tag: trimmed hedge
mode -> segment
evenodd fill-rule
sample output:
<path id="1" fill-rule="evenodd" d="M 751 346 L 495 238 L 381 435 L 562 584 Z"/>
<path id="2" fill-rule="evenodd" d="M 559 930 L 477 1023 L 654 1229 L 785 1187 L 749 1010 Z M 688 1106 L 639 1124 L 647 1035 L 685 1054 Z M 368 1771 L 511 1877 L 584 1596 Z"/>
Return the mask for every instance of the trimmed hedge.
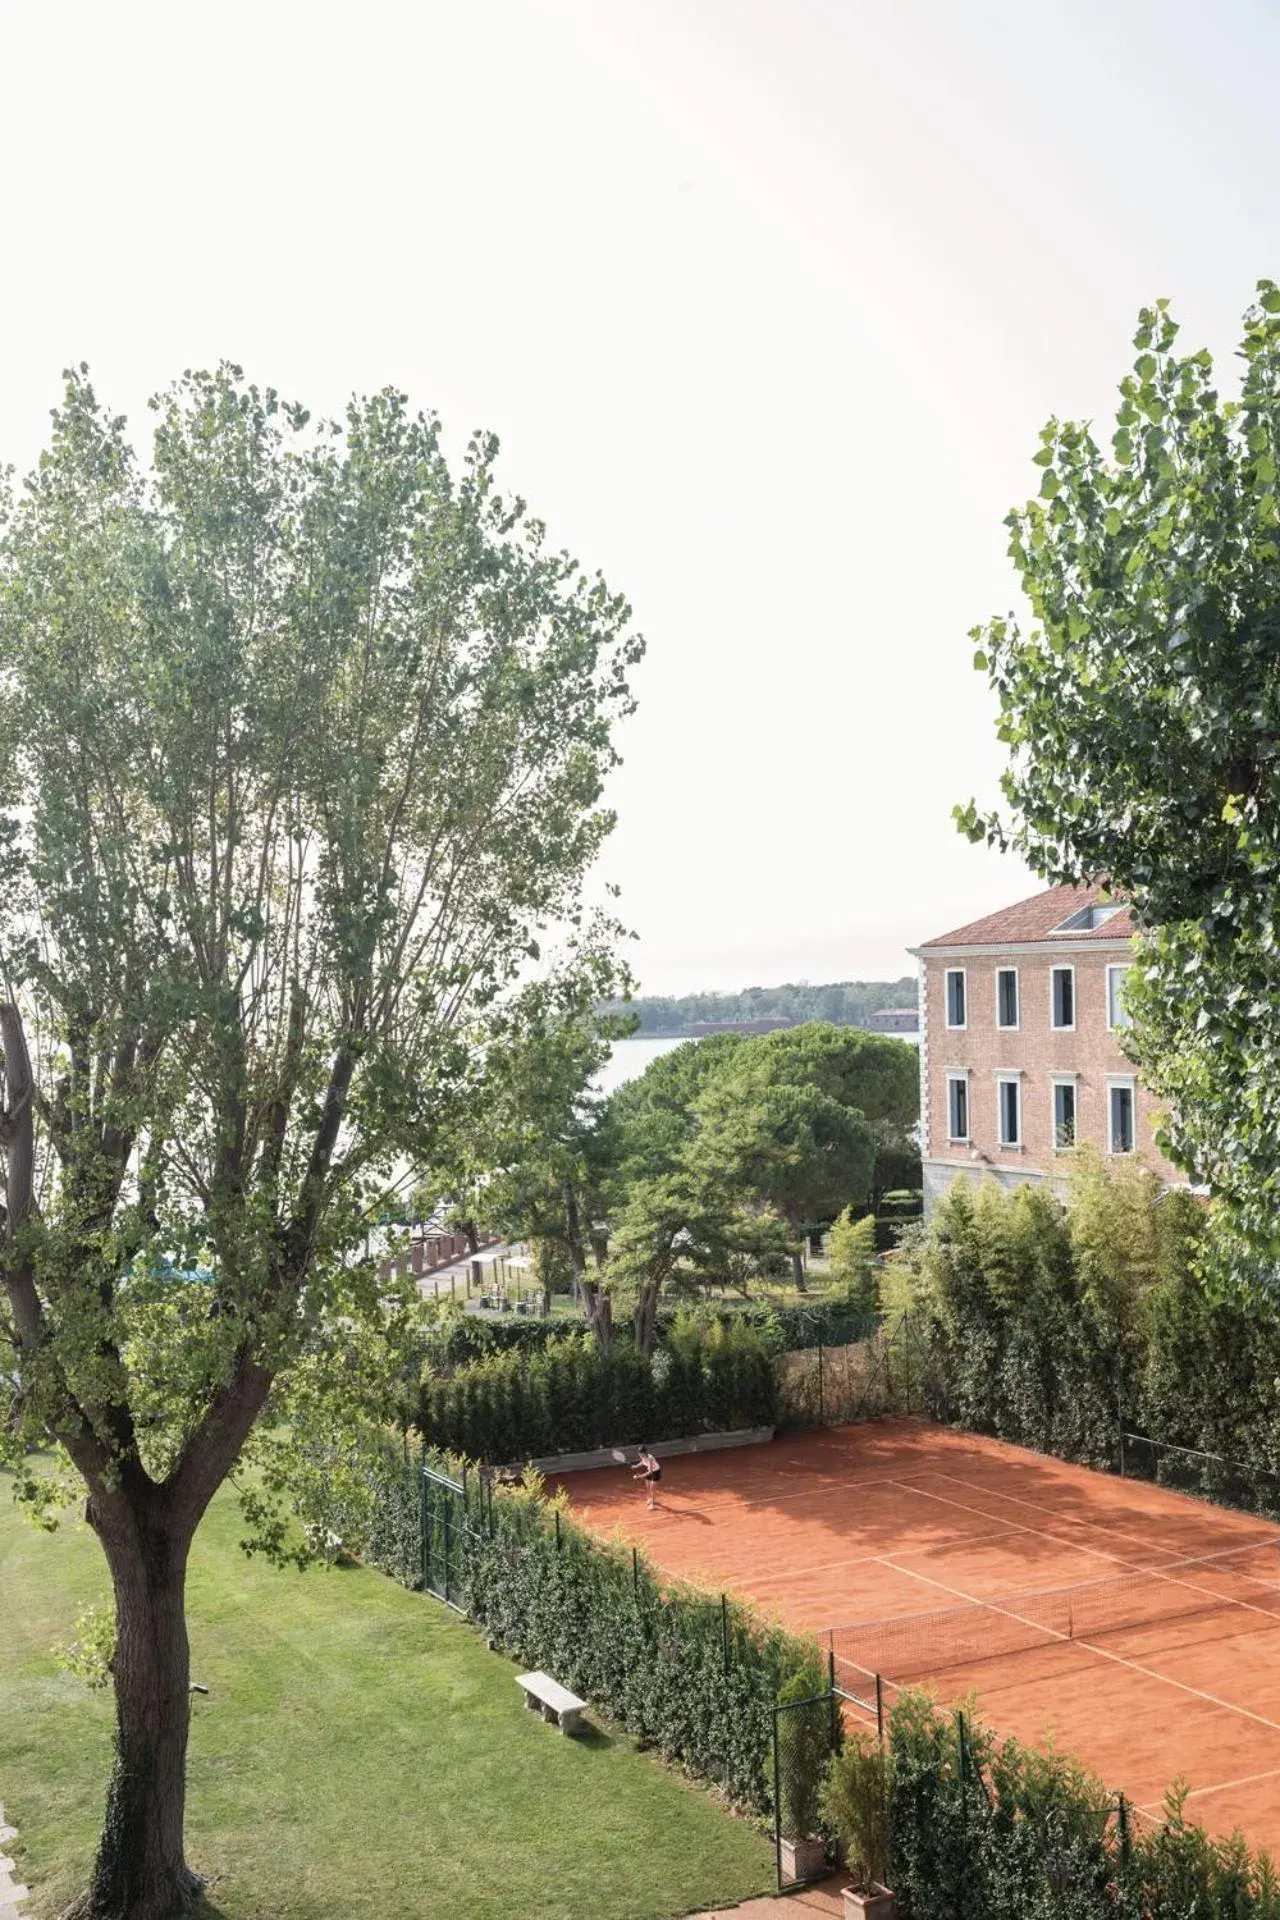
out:
<path id="1" fill-rule="evenodd" d="M 628 1342 L 602 1349 L 587 1335 L 567 1335 L 534 1352 L 500 1352 L 423 1383 L 417 1422 L 425 1441 L 436 1448 L 490 1464 L 776 1423 L 776 1389 L 770 1348 L 752 1327 L 713 1324 L 704 1336 L 694 1327 L 649 1358 Z"/>

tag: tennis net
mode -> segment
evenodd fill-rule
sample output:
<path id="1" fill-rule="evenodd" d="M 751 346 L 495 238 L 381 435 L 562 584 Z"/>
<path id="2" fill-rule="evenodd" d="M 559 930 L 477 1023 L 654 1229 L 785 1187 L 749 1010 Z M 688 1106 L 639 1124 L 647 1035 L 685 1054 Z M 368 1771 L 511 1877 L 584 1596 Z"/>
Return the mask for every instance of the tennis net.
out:
<path id="1" fill-rule="evenodd" d="M 1066 1641 L 1090 1642 L 1118 1632 L 1237 1610 L 1250 1627 L 1280 1624 L 1280 1544 L 1279 1540 L 1251 1544 L 1143 1569 L 1132 1569 L 1060 1587 L 1022 1590 L 994 1598 L 828 1629 L 823 1639 L 848 1679 L 880 1675 L 887 1683 L 908 1684 L 959 1666 L 967 1666 Z"/>

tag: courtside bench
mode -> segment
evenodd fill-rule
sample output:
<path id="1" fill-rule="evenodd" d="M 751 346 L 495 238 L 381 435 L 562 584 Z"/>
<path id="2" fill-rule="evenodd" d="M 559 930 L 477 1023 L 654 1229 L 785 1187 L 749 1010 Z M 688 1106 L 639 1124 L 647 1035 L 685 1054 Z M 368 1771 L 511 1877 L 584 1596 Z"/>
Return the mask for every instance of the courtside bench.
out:
<path id="1" fill-rule="evenodd" d="M 580 1714 L 585 1710 L 586 1702 L 540 1670 L 517 1676 L 517 1683 L 523 1691 L 526 1709 L 541 1711 L 544 1719 L 557 1723 L 562 1733 L 570 1735 L 577 1731 Z"/>

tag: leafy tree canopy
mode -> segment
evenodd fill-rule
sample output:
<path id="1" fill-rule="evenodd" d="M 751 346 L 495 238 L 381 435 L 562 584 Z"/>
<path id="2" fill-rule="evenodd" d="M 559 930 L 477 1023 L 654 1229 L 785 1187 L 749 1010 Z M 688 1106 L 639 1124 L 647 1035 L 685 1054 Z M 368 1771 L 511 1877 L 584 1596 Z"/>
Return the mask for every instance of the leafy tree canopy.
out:
<path id="1" fill-rule="evenodd" d="M 70 375 L 49 448 L 23 492 L 0 503 L 0 1021 L 6 1190 L 0 1249 L 0 1442 L 8 1456 L 52 1442 L 80 1476 L 113 1576 L 118 1618 L 117 1755 L 103 1840 L 83 1914 L 150 1920 L 195 1897 L 182 1846 L 188 1667 L 182 1596 L 187 1550 L 200 1517 L 280 1383 L 340 1325 L 385 1323 L 387 1309 L 360 1254 L 366 1222 L 402 1157 L 427 1158 L 470 1090 L 476 1048 L 554 926 L 590 946 L 579 888 L 612 823 L 599 801 L 638 648 L 625 602 L 547 543 L 542 526 L 495 488 L 496 441 L 478 436 L 451 473 L 435 424 L 391 391 L 351 403 L 342 421 L 316 423 L 228 367 L 188 375 L 157 400 L 153 463 L 145 469 L 81 371 Z"/>
<path id="2" fill-rule="evenodd" d="M 1142 312 L 1109 447 L 1086 424 L 1051 420 L 1040 437 L 1040 496 L 1010 515 L 1011 552 L 1035 624 L 1004 616 L 975 631 L 977 665 L 996 691 L 1009 763 L 1002 782 L 1010 817 L 956 810 L 969 837 L 1016 848 L 1047 881 L 1101 880 L 1130 895 L 1144 936 L 1129 990 L 1135 1055 L 1151 1088 L 1166 1098 L 1169 1150 L 1218 1194 L 1241 1244 L 1273 1263 L 1280 1249 L 1280 670 L 1280 287 L 1264 279 L 1244 321 L 1239 398 L 1220 395 L 1208 351 L 1183 354 L 1165 301 Z"/>

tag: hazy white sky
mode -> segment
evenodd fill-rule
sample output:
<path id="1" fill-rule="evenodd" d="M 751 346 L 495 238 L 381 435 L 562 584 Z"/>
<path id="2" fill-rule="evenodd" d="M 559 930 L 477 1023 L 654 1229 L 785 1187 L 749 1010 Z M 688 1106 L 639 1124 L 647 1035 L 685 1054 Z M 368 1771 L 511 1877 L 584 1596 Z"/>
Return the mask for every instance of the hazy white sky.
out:
<path id="1" fill-rule="evenodd" d="M 0 459 L 25 467 L 38 451 L 63 364 L 87 358 L 101 391 L 145 429 L 144 396 L 186 366 L 228 357 L 317 410 L 337 408 L 351 389 L 399 383 L 458 437 L 480 424 L 501 434 L 507 475 L 569 549 L 628 593 L 650 644 L 613 794 L 621 821 L 606 858 L 649 990 L 882 975 L 905 968 L 904 946 L 1031 890 L 1019 868 L 963 844 L 948 818 L 953 801 L 992 792 L 999 764 L 987 693 L 970 666 L 969 626 L 1014 600 L 1001 517 L 1034 486 L 1029 457 L 1047 415 L 1106 415 L 1140 303 L 1170 295 L 1189 342 L 1228 358 L 1258 275 L 1280 275 L 1280 7 L 1272 0 L 485 0 L 30 5 L 0 4 L 0 137 L 4 150 L 4 351 L 0 358 Z"/>

